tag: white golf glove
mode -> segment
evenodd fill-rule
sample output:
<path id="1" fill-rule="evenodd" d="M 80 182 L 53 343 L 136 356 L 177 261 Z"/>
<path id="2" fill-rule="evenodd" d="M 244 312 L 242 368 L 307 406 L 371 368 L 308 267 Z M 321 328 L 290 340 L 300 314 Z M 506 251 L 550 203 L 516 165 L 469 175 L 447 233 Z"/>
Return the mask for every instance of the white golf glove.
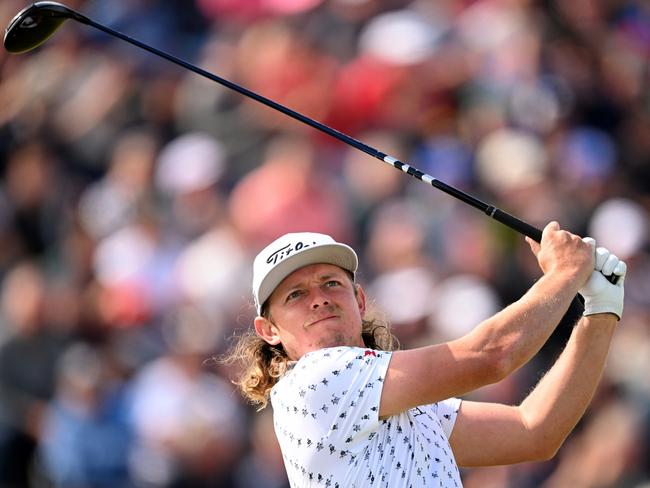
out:
<path id="1" fill-rule="evenodd" d="M 595 248 L 595 268 L 587 282 L 579 291 L 585 301 L 583 316 L 604 313 L 613 313 L 621 320 L 624 301 L 624 281 L 627 267 L 625 263 L 605 248 L 601 247 L 596 248 L 595 239 L 586 237 L 582 240 L 590 244 Z M 613 274 L 619 277 L 614 285 L 606 278 Z"/>

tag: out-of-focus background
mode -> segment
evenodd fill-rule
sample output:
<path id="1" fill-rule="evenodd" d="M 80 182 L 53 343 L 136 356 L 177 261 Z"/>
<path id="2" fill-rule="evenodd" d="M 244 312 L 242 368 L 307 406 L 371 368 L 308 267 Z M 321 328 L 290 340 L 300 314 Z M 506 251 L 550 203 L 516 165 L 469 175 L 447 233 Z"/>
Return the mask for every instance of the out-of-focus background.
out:
<path id="1" fill-rule="evenodd" d="M 227 349 L 230 336 L 248 328 L 254 313 L 249 291 L 252 256 L 271 239 L 289 230 L 323 231 L 356 247 L 362 259 L 360 281 L 392 322 L 404 348 L 458 337 L 523 293 L 540 274 L 523 238 L 461 203 L 341 143 L 169 63 L 70 21 L 46 45 L 26 55 L 0 55 L 0 487 L 186 487 L 279 488 L 287 485 L 268 410 L 257 414 L 231 387 L 228 368 L 205 361 Z M 336 128 L 542 228 L 552 218 L 578 234 L 591 236 L 628 262 L 625 313 L 615 337 L 607 370 L 594 403 L 557 456 L 549 462 L 463 471 L 465 487 L 650 487 L 650 265 L 648 219 L 650 208 L 650 3 L 642 0 L 438 0 L 140 0 L 72 1 L 68 5 L 99 21 L 174 54 Z M 538 356 L 510 379 L 472 395 L 472 399 L 518 403 L 547 369 L 568 336 L 570 325 L 564 323 Z M 28 2 L 4 0 L 0 3 L 0 24 L 4 26 Z"/>

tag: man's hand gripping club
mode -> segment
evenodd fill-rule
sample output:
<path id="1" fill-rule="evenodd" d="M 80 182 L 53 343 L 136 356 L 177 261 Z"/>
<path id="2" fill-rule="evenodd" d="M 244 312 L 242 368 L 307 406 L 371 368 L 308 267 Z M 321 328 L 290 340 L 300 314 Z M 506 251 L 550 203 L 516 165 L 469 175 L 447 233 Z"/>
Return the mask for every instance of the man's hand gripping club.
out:
<path id="1" fill-rule="evenodd" d="M 624 301 L 624 283 L 627 267 L 625 262 L 621 260 L 604 247 L 597 247 L 594 238 L 586 237 L 582 240 L 591 245 L 595 254 L 595 263 L 594 270 L 586 283 L 579 291 L 580 295 L 585 299 L 583 316 L 605 313 L 612 313 L 620 320 L 622 316 Z M 606 277 L 610 276 L 615 274 L 618 278 L 615 284 L 611 283 Z"/>
<path id="2" fill-rule="evenodd" d="M 584 237 L 580 243 L 578 236 L 561 230 L 557 222 L 551 222 L 544 229 L 541 245 L 527 237 L 526 239 L 545 274 L 556 272 L 571 276 L 573 281 L 581 286 L 577 291 L 585 299 L 583 316 L 605 313 L 612 313 L 620 320 L 623 311 L 624 281 L 627 268 L 626 264 L 604 247 L 597 247 L 594 239 L 590 237 Z M 618 277 L 615 283 L 611 283 L 608 279 L 612 274 Z"/>

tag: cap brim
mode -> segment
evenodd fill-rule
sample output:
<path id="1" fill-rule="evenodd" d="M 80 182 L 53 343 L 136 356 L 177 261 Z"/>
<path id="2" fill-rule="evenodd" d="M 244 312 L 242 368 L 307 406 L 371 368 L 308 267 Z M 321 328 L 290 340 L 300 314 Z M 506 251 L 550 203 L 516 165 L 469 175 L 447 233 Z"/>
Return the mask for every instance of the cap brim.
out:
<path id="1" fill-rule="evenodd" d="M 257 313 L 261 313 L 261 309 L 263 305 L 281 282 L 288 276 L 295 271 L 303 267 L 313 264 L 332 264 L 350 272 L 354 275 L 358 266 L 358 260 L 356 254 L 351 247 L 344 244 L 336 243 L 311 247 L 299 253 L 293 255 L 285 259 L 271 270 L 262 281 L 259 287 L 258 300 L 259 300 Z"/>

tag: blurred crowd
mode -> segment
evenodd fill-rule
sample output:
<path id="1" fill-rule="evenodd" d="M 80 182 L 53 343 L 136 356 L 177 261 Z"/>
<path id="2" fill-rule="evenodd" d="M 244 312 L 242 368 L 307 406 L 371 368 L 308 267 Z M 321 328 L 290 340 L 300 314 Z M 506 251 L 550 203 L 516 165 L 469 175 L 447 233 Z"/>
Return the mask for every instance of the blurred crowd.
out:
<path id="1" fill-rule="evenodd" d="M 227 349 L 233 336 L 248 328 L 254 313 L 250 291 L 253 256 L 270 240 L 287 231 L 321 231 L 356 247 L 362 260 L 360 278 L 376 308 L 389 317 L 403 348 L 458 337 L 524 293 L 541 273 L 522 237 L 456 200 L 344 144 L 190 72 L 71 20 L 40 48 L 18 57 L 0 50 L 0 487 L 179 487 L 282 488 L 288 486 L 268 411 L 256 412 L 242 401 L 230 383 L 233 368 L 212 360 Z M 111 0 L 69 0 L 68 5 L 101 22 L 321 121 L 541 228 L 552 219 L 579 235 L 589 235 L 628 262 L 625 311 L 614 341 L 607 370 L 592 406 L 555 458 L 549 462 L 463 471 L 465 487 L 650 487 L 650 4 L 643 0 Z M 572 325 L 568 315 L 540 354 L 508 380 L 472 394 L 471 399 L 519 403 L 559 353 Z M 2 0 L 0 22 L 5 26 L 27 1 Z"/>

